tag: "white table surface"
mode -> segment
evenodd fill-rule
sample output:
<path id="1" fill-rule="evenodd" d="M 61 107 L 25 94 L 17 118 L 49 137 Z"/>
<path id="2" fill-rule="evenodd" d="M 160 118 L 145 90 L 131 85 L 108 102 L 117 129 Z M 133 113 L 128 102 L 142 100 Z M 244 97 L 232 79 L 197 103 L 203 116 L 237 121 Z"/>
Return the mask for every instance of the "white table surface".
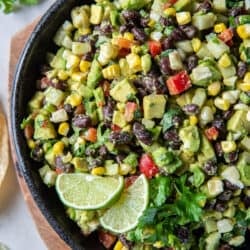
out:
<path id="1" fill-rule="evenodd" d="M 5 178 L 3 186 L 0 191 L 0 242 L 7 246 L 12 250 L 43 250 L 47 248 L 42 241 L 36 229 L 20 191 L 16 178 L 13 165 L 11 165 Z M 8 72 L 9 54 L 10 40 L 13 35 L 14 34 L 36 18 L 44 13 L 55 0 L 44 0 L 37 6 L 23 8 L 14 14 L 5 15 L 0 12 L 0 92 L 0 100 L 6 113 L 7 111 L 7 94 Z M 0 245 L 1 250 L 1 244 Z"/>

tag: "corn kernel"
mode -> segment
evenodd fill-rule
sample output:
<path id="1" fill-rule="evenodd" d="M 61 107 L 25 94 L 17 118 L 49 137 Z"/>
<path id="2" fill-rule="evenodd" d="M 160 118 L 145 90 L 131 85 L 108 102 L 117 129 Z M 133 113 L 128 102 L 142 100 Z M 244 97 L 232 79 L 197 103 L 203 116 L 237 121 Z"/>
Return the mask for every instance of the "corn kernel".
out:
<path id="1" fill-rule="evenodd" d="M 80 67 L 80 71 L 85 73 L 88 72 L 91 65 L 91 62 L 83 60 L 80 62 L 80 66 L 78 67 Z"/>
<path id="2" fill-rule="evenodd" d="M 192 41 L 191 41 L 194 52 L 198 52 L 200 50 L 202 43 L 201 45 L 201 40 L 198 38 L 193 38 Z"/>
<path id="3" fill-rule="evenodd" d="M 120 70 L 120 66 L 118 64 L 115 64 L 111 65 L 103 69 L 102 72 L 104 78 L 110 80 L 114 79 L 119 77 L 121 73 Z"/>
<path id="4" fill-rule="evenodd" d="M 229 54 L 223 54 L 220 58 L 218 62 L 219 66 L 225 68 L 229 67 L 231 64 L 231 60 L 229 56 L 227 55 Z"/>
<path id="5" fill-rule="evenodd" d="M 77 68 L 80 62 L 80 58 L 77 56 L 72 54 L 68 54 L 67 58 L 66 56 L 66 62 L 67 60 L 66 64 L 66 68 L 68 69 L 72 69 Z"/>
<path id="6" fill-rule="evenodd" d="M 241 25 L 237 27 L 237 32 L 240 37 L 240 38 L 245 39 L 246 39 L 250 37 L 250 24 L 243 24 L 245 25 Z"/>
<path id="7" fill-rule="evenodd" d="M 189 121 L 190 125 L 194 125 L 193 126 L 197 124 L 198 123 L 198 119 L 197 116 L 193 115 L 192 114 L 189 118 Z"/>
<path id="8" fill-rule="evenodd" d="M 226 25 L 223 23 L 218 23 L 220 24 L 216 24 L 214 27 L 215 34 L 216 33 L 220 33 L 227 29 Z"/>
<path id="9" fill-rule="evenodd" d="M 213 96 L 215 96 L 219 94 L 221 89 L 221 85 L 220 82 L 215 82 L 211 83 L 208 87 L 208 95 Z"/>
<path id="10" fill-rule="evenodd" d="M 96 167 L 92 169 L 91 174 L 94 175 L 103 175 L 105 172 L 105 168 L 103 167 Z"/>
<path id="11" fill-rule="evenodd" d="M 59 80 L 62 80 L 63 81 L 68 79 L 69 75 L 67 71 L 63 70 L 59 70 L 58 75 Z"/>
<path id="12" fill-rule="evenodd" d="M 123 36 L 125 39 L 132 41 L 134 40 L 134 35 L 133 34 L 129 32 L 125 32 Z"/>
<path id="13" fill-rule="evenodd" d="M 89 28 L 82 28 L 78 29 L 80 34 L 83 35 L 87 35 L 91 33 L 91 29 Z"/>
<path id="14" fill-rule="evenodd" d="M 180 12 L 176 13 L 176 18 L 179 25 L 184 25 L 189 23 L 190 21 L 191 23 L 191 16 L 190 12 L 184 11 L 186 12 Z"/>
<path id="15" fill-rule="evenodd" d="M 151 19 L 148 24 L 149 27 L 154 27 L 155 23 L 156 22 L 152 19 Z"/>
<path id="16" fill-rule="evenodd" d="M 58 130 L 58 132 L 60 135 L 67 136 L 67 135 L 69 131 L 70 126 L 69 125 L 67 122 L 64 122 L 60 124 Z"/>
<path id="17" fill-rule="evenodd" d="M 121 164 L 119 170 L 119 174 L 122 175 L 127 175 L 131 170 L 131 166 L 130 166 L 127 164 Z"/>
<path id="18" fill-rule="evenodd" d="M 113 249 L 114 250 L 127 250 L 127 249 L 123 244 L 122 242 L 118 240 Z"/>
<path id="19" fill-rule="evenodd" d="M 58 155 L 63 154 L 64 147 L 64 143 L 61 141 L 56 142 L 53 146 L 53 149 L 52 150 L 54 155 Z"/>
<path id="20" fill-rule="evenodd" d="M 216 99 L 215 97 L 214 104 L 217 108 L 221 110 L 226 111 L 230 108 L 230 104 L 229 101 L 223 99 L 219 97 L 217 97 Z"/>
<path id="21" fill-rule="evenodd" d="M 175 8 L 171 7 L 170 8 L 166 8 L 164 11 L 164 14 L 167 16 L 175 16 L 176 15 L 176 11 Z"/>
<path id="22" fill-rule="evenodd" d="M 140 53 L 141 51 L 141 46 L 137 45 L 132 45 L 131 48 L 131 53 L 136 54 Z"/>
<path id="23" fill-rule="evenodd" d="M 152 245 L 156 248 L 162 248 L 164 245 L 162 241 L 157 241 Z"/>
<path id="24" fill-rule="evenodd" d="M 229 153 L 235 151 L 237 148 L 237 146 L 235 142 L 233 141 L 222 141 L 221 144 L 222 149 L 224 153 Z"/>
<path id="25" fill-rule="evenodd" d="M 30 139 L 26 142 L 28 143 L 28 147 L 31 149 L 34 149 L 36 145 L 34 140 Z"/>
<path id="26" fill-rule="evenodd" d="M 132 53 L 128 55 L 127 54 L 126 59 L 127 61 L 130 69 L 134 72 L 132 73 L 135 73 L 142 70 L 141 64 L 141 60 L 140 56 L 139 56 L 136 54 Z"/>
<path id="27" fill-rule="evenodd" d="M 243 83 L 250 83 L 250 72 L 247 72 L 244 77 L 243 81 L 245 82 Z"/>
<path id="28" fill-rule="evenodd" d="M 249 92 L 250 90 L 250 83 L 242 83 L 238 85 L 238 88 L 244 92 Z"/>
<path id="29" fill-rule="evenodd" d="M 66 99 L 66 103 L 68 103 L 73 107 L 75 107 L 81 104 L 82 102 L 82 96 L 76 93 L 73 93 Z"/>
<path id="30" fill-rule="evenodd" d="M 87 76 L 85 73 L 81 72 L 74 72 L 71 77 L 72 80 L 76 82 L 83 83 Z"/>
<path id="31" fill-rule="evenodd" d="M 118 102 L 116 106 L 117 106 L 117 109 L 123 113 L 125 110 L 125 104 L 123 103 Z"/>

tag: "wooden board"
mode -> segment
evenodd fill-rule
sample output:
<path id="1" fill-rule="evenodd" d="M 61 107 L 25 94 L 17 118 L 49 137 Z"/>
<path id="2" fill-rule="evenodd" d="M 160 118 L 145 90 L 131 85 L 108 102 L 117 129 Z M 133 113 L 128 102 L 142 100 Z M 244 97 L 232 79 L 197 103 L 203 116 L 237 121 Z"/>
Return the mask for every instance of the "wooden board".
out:
<path id="1" fill-rule="evenodd" d="M 17 170 L 17 178 L 21 188 L 25 201 L 34 220 L 38 231 L 41 237 L 44 241 L 47 246 L 47 248 L 53 250 L 57 249 L 64 250 L 70 250 L 70 248 L 58 235 L 52 228 L 48 223 L 45 218 L 40 211 L 33 199 L 26 183 L 24 179 Z M 19 32 L 12 38 L 11 43 L 10 53 L 9 76 L 9 94 L 10 94 L 15 70 L 20 54 L 27 40 L 35 26 L 38 20 L 37 20 L 30 24 L 24 29 Z M 12 151 L 12 155 L 13 161 L 16 167 L 16 159 L 14 151 L 13 145 L 11 145 Z M 10 125 L 10 120 L 9 123 Z"/>

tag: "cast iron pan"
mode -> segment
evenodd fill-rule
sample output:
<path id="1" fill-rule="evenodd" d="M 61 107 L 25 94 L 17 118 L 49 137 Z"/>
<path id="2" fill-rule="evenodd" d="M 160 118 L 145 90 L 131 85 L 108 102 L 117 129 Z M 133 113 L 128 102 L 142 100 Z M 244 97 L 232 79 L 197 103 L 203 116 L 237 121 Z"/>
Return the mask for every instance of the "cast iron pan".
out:
<path id="1" fill-rule="evenodd" d="M 55 33 L 64 20 L 69 19 L 71 9 L 75 6 L 85 4 L 90 4 L 94 1 L 88 0 L 83 1 L 79 0 L 57 0 L 51 7 L 43 17 L 36 27 L 29 39 L 22 53 L 16 70 L 11 99 L 11 122 L 13 142 L 14 142 L 20 170 L 28 186 L 35 201 L 43 214 L 54 229 L 58 234 L 72 249 L 93 250 L 101 250 L 105 248 L 100 244 L 96 234 L 93 234 L 87 238 L 83 237 L 79 229 L 66 215 L 64 209 L 55 192 L 54 189 L 48 189 L 42 182 L 37 170 L 41 166 L 31 160 L 24 136 L 20 128 L 21 121 L 26 115 L 26 105 L 35 92 L 35 85 L 37 77 L 39 73 L 40 66 L 45 62 L 45 51 L 54 51 L 56 47 L 53 47 L 52 38 Z M 242 249 L 250 249 L 250 237 L 248 232 L 246 245 Z"/>

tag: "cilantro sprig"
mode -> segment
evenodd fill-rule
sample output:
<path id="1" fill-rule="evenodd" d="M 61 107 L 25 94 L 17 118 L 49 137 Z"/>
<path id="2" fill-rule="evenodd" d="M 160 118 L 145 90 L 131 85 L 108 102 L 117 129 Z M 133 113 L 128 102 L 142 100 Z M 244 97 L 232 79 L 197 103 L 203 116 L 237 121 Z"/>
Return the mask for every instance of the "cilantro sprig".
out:
<path id="1" fill-rule="evenodd" d="M 175 178 L 168 176 L 159 176 L 151 180 L 150 181 L 150 204 L 140 219 L 137 228 L 128 234 L 129 240 L 136 242 L 155 243 L 153 242 L 159 241 L 163 242 L 165 246 L 170 247 L 177 246 L 181 246 L 182 243 L 176 235 L 176 231 L 183 226 L 187 226 L 191 228 L 193 224 L 200 221 L 203 211 L 200 205 L 205 202 L 206 197 L 203 193 L 197 192 L 187 185 L 187 175 Z"/>
<path id="2" fill-rule="evenodd" d="M 5 14 L 6 12 L 6 14 L 14 11 L 15 7 L 21 4 L 22 5 L 34 5 L 38 3 L 38 0 L 0 0 L 0 8 Z"/>

